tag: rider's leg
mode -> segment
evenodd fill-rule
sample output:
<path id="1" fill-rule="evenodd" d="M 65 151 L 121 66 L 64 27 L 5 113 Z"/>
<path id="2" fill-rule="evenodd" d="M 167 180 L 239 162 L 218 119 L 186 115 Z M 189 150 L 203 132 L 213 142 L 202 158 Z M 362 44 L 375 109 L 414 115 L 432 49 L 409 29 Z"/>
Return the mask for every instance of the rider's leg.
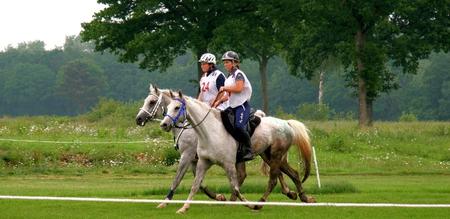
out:
<path id="1" fill-rule="evenodd" d="M 249 134 L 246 130 L 245 128 L 248 122 L 250 111 L 250 107 L 247 101 L 244 104 L 240 106 L 235 108 L 235 130 L 238 136 L 238 137 L 243 145 L 242 151 L 242 155 L 244 155 L 240 158 L 244 161 L 252 160 L 254 158 L 251 149 L 251 139 Z"/>

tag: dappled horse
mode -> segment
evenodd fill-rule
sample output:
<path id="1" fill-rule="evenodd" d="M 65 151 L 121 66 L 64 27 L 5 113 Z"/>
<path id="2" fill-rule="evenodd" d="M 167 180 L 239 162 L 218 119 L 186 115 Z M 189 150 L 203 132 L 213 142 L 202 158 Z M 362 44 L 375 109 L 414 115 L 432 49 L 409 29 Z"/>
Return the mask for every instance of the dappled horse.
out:
<path id="1" fill-rule="evenodd" d="M 172 100 L 168 106 L 166 115 L 160 124 L 161 128 L 166 131 L 170 131 L 173 126 L 177 124 L 180 118 L 185 117 L 190 123 L 197 134 L 198 138 L 197 153 L 199 159 L 197 165 L 196 176 L 187 200 L 190 201 L 198 190 L 206 172 L 214 163 L 224 168 L 230 183 L 232 193 L 242 201 L 247 201 L 240 192 L 235 166 L 238 144 L 230 134 L 225 129 L 222 123 L 219 110 L 212 108 L 208 105 L 190 97 L 184 96 L 179 92 L 177 97 L 170 92 Z M 267 189 L 260 201 L 265 201 L 277 183 L 277 178 L 282 172 L 288 175 L 294 182 L 301 200 L 304 202 L 315 202 L 314 198 L 306 196 L 303 190 L 302 185 L 309 175 L 311 163 L 311 147 L 307 129 L 303 124 L 295 120 L 282 120 L 271 117 L 263 117 L 260 124 L 256 129 L 252 137 L 252 149 L 255 153 L 260 155 L 270 168 L 270 176 Z M 305 174 L 301 182 L 298 172 L 290 166 L 285 159 L 291 144 L 295 144 L 299 150 L 299 155 L 302 158 L 305 165 Z M 191 205 L 186 203 L 176 212 L 181 213 L 185 213 Z M 262 205 L 246 205 L 253 209 L 260 209 Z"/>
<path id="2" fill-rule="evenodd" d="M 166 195 L 165 200 L 172 200 L 175 190 L 176 190 L 188 169 L 190 166 L 195 176 L 195 172 L 197 161 L 196 155 L 197 151 L 197 136 L 194 130 L 192 129 L 183 128 L 184 123 L 180 121 L 172 130 L 176 146 L 181 155 L 178 167 L 174 179 L 167 195 Z M 145 98 L 143 106 L 140 109 L 136 117 L 136 121 L 137 125 L 144 126 L 150 120 L 161 117 L 166 110 L 168 104 L 171 100 L 169 90 L 165 89 L 158 89 L 156 86 L 150 85 L 149 90 L 149 95 Z M 290 191 L 281 174 L 280 174 L 279 178 L 283 194 L 287 195 L 290 199 L 297 200 L 297 195 L 295 191 Z M 246 177 L 245 162 L 237 163 L 236 169 L 237 167 L 238 179 L 239 183 L 241 186 Z M 209 197 L 216 200 L 225 200 L 225 197 L 221 194 L 217 194 L 205 187 L 200 185 L 200 189 Z M 167 206 L 167 203 L 160 203 L 157 208 L 163 208 Z M 259 112 L 260 117 L 264 116 L 262 112 Z"/>

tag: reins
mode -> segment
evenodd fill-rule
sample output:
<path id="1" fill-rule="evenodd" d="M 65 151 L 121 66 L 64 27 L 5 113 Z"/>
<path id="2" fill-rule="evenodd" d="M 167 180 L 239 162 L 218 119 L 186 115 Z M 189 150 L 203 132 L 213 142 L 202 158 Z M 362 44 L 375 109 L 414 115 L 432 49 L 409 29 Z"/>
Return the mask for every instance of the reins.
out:
<path id="1" fill-rule="evenodd" d="M 187 116 L 186 104 L 184 99 L 176 98 L 172 100 L 176 100 L 178 101 L 182 104 L 181 109 L 180 109 L 175 117 L 176 118 L 174 118 L 167 114 L 163 115 L 169 117 L 172 121 L 173 122 L 173 126 L 177 128 L 188 129 L 192 129 L 197 127 L 202 123 L 203 123 L 211 111 L 212 108 L 210 108 L 206 114 L 200 122 L 194 125 L 188 123 L 188 124 L 182 126 L 178 126 L 177 124 L 178 120 L 182 113 L 185 115 L 185 120 Z"/>

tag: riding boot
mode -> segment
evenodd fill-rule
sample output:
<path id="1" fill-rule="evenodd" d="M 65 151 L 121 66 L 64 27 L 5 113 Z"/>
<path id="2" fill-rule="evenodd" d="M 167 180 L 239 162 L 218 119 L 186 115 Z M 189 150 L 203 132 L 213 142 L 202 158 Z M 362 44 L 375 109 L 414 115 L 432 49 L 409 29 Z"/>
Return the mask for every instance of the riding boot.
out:
<path id="1" fill-rule="evenodd" d="M 238 156 L 238 161 L 248 161 L 254 159 L 254 158 L 251 147 L 251 140 L 250 136 L 246 130 L 242 128 L 236 128 L 236 131 L 239 137 L 242 147 L 239 151 Z"/>

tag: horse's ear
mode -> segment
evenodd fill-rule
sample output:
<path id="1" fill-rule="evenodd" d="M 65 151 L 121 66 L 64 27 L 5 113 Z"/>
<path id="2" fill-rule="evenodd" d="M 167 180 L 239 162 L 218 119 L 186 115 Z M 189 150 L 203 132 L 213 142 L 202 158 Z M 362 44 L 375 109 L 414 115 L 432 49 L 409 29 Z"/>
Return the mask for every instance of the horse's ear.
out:
<path id="1" fill-rule="evenodd" d="M 159 92 L 159 91 L 156 85 L 153 85 L 151 82 L 150 84 L 149 91 L 152 93 L 158 94 Z"/>
<path id="2" fill-rule="evenodd" d="M 173 100 L 174 96 L 171 90 L 169 90 L 169 91 L 170 96 Z"/>
<path id="3" fill-rule="evenodd" d="M 181 90 L 178 90 L 178 94 L 180 99 L 184 97 L 183 96 Z"/>

